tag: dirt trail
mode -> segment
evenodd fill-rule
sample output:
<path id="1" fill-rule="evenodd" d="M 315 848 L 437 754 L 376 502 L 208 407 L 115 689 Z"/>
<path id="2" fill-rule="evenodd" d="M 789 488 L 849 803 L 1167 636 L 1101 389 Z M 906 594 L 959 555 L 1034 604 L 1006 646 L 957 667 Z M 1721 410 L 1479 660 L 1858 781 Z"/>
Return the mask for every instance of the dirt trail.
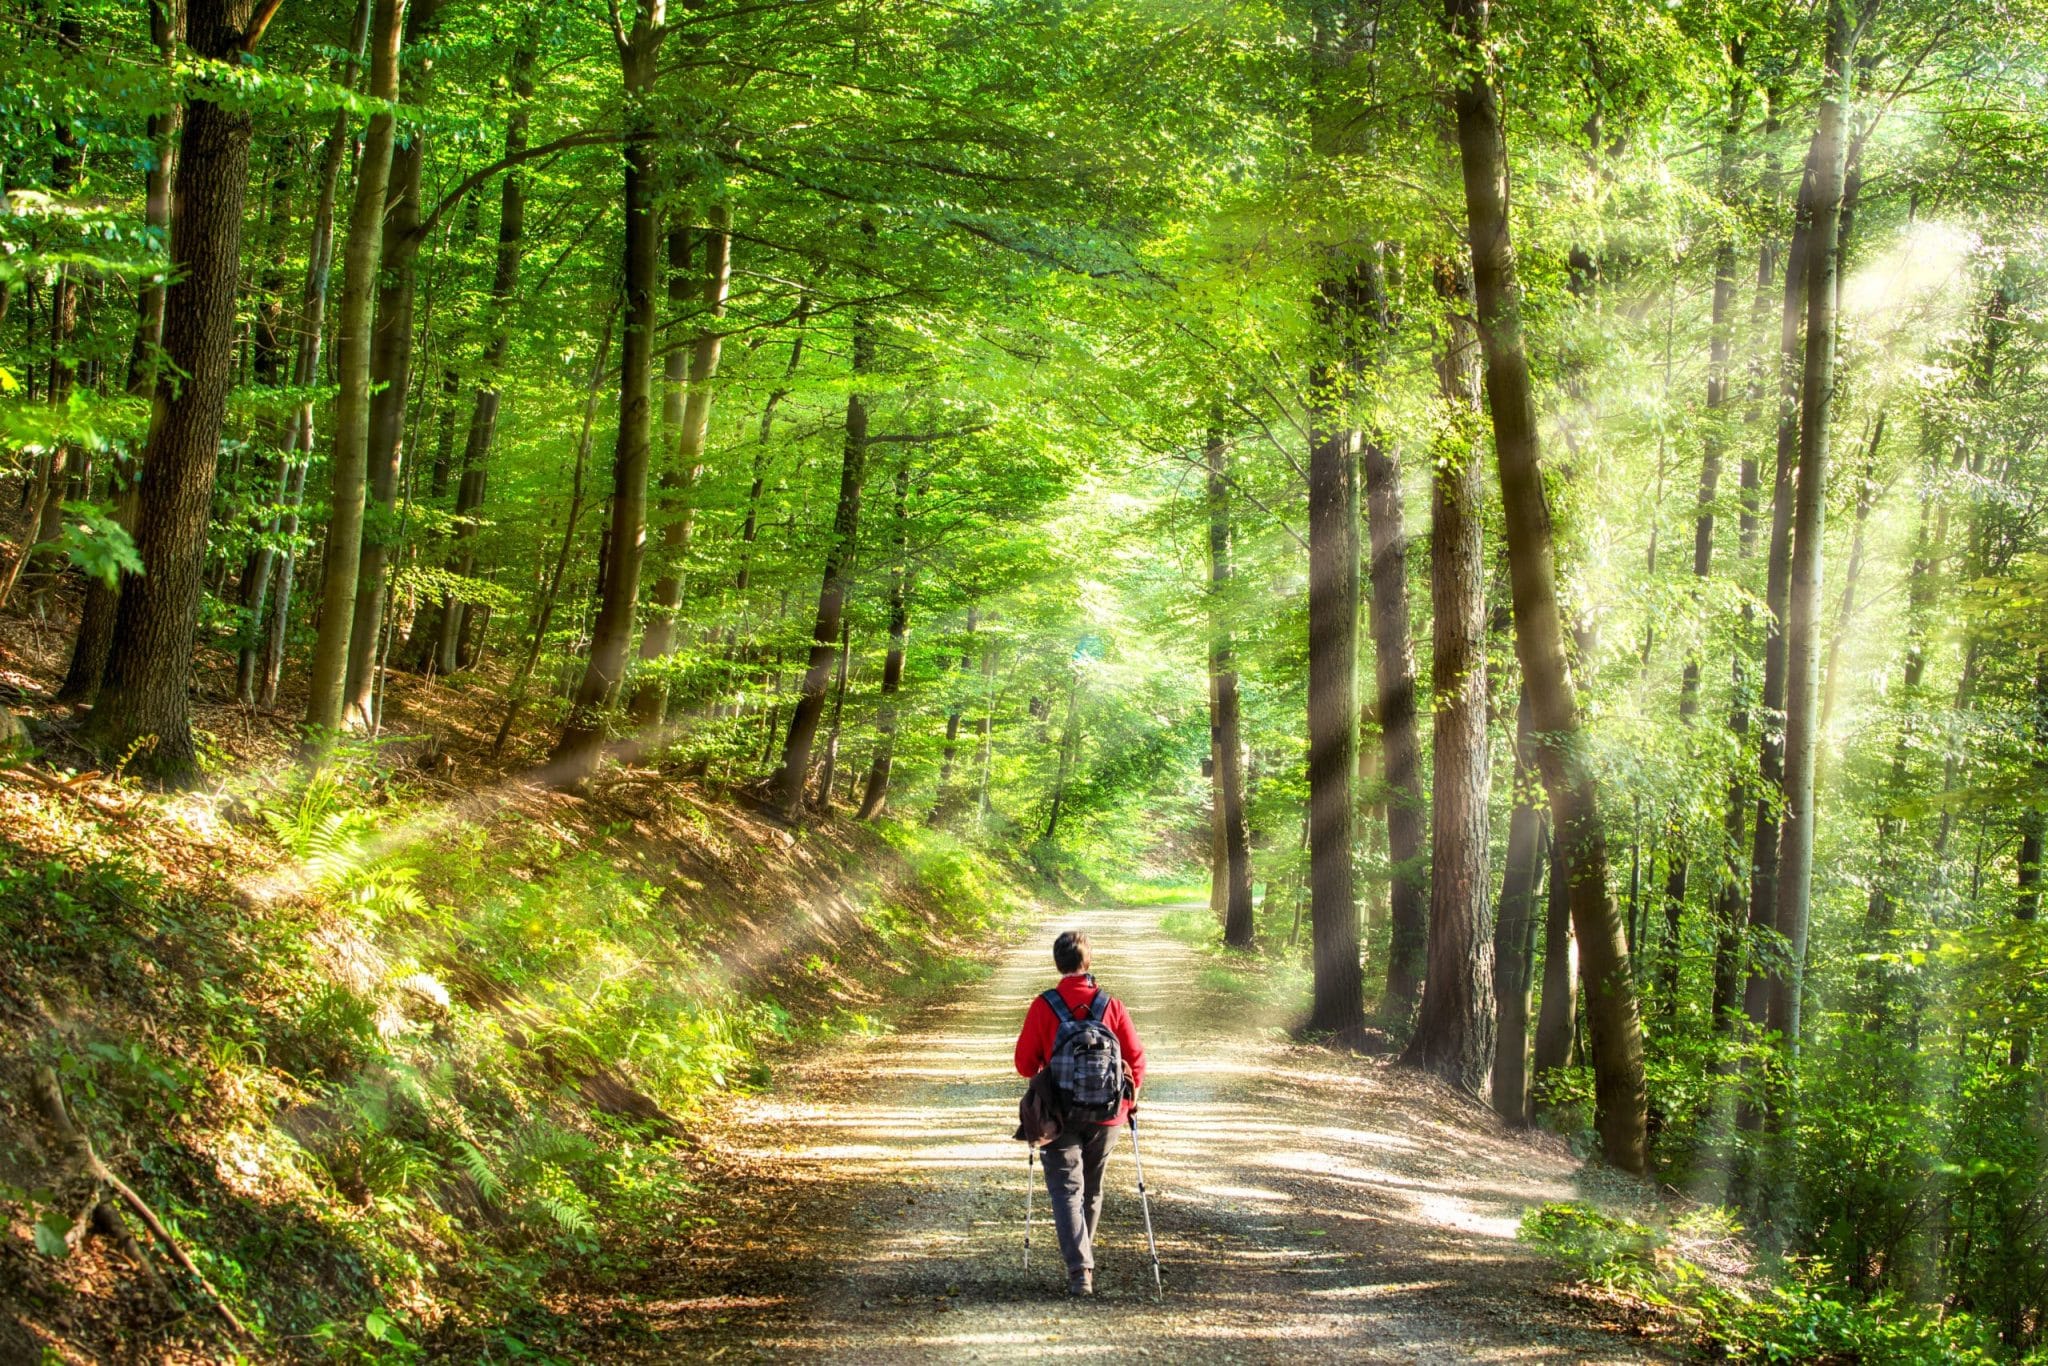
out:
<path id="1" fill-rule="evenodd" d="M 990 977 L 891 1036 L 830 1050 L 781 1076 L 774 1092 L 741 1102 L 713 1141 L 737 1179 L 722 1185 L 720 1223 L 656 1264 L 632 1296 L 578 1306 L 608 1360 L 1030 1360 L 1054 1351 L 1110 1347 L 1123 1355 L 1175 1361 L 1635 1362 L 1653 1355 L 1641 1344 L 1599 1328 L 1553 1291 L 1556 1275 L 1512 1238 L 1528 1204 L 1571 1196 L 1576 1163 L 1550 1141 L 1511 1135 L 1475 1107 L 1399 1068 L 1292 1045 L 1240 995 L 1200 986 L 1206 961 L 1159 929 L 1159 908 L 1062 913 L 1058 922 L 1091 931 L 1098 978 L 1128 1004 L 1149 1052 L 1141 1136 L 1167 1290 L 1155 1304 L 1127 1140 L 1112 1155 L 1097 1258 L 1100 1297 L 1068 1303 L 1040 1187 L 1031 1269 L 1020 1269 L 1025 1154 L 1008 1136 L 1020 1087 L 1010 1055 L 1023 1004 L 1050 981 L 1048 924 L 1005 953 Z"/>

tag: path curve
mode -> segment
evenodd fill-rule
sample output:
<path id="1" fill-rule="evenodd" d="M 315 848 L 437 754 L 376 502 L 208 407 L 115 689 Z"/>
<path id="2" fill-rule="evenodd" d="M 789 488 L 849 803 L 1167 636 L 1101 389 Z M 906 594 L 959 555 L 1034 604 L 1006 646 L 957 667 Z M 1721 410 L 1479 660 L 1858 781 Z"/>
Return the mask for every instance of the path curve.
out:
<path id="1" fill-rule="evenodd" d="M 1145 1359 L 1200 1362 L 1615 1362 L 1657 1359 L 1643 1344 L 1598 1328 L 1555 1292 L 1556 1272 L 1513 1240 L 1520 1213 L 1534 1202 L 1571 1198 L 1577 1162 L 1552 1139 L 1510 1133 L 1479 1108 L 1389 1063 L 1296 1046 L 1195 952 L 1160 929 L 1161 908 L 1111 908 L 1053 915 L 1001 955 L 992 975 L 886 1037 L 828 1049 L 781 1074 L 772 1092 L 738 1101 L 712 1138 L 722 1170 L 718 1223 L 653 1268 L 630 1298 L 585 1309 L 610 1329 L 605 1360 L 1016 1361 L 1094 1345 Z M 1099 1298 L 1069 1303 L 1040 1187 L 1031 1270 L 1019 1266 L 1026 1171 L 1022 1146 L 1008 1139 L 1021 1086 L 1010 1062 L 1023 1005 L 1050 981 L 1049 940 L 1067 926 L 1090 931 L 1098 979 L 1126 1002 L 1149 1052 L 1141 1140 L 1167 1288 L 1155 1303 L 1127 1140 L 1112 1155 L 1097 1255 Z"/>

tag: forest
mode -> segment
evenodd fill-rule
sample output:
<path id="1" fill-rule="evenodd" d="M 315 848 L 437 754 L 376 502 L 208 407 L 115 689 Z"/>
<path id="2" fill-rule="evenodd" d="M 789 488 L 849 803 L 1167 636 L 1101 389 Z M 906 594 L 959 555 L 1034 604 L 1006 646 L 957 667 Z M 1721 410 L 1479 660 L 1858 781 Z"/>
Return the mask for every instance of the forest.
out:
<path id="1" fill-rule="evenodd" d="M 710 1258 L 731 1295 L 762 1283 L 719 1214 L 724 1125 L 843 1047 L 878 1065 L 917 1010 L 967 1000 L 1016 936 L 1088 907 L 1146 939 L 1153 1007 L 1201 991 L 1208 1026 L 1458 1116 L 1433 1127 L 1350 1113 L 1424 1146 L 1461 1126 L 1580 1173 L 1527 1207 L 1510 1245 L 1665 1352 L 1754 1361 L 2018 1361 L 2048 1353 L 2048 929 L 2048 7 L 2035 0 L 486 0 L 7 0 L 0 50 L 0 1183 L 0 1356 L 48 1360 L 642 1360 L 663 1265 Z M 685 1351 L 792 1348 L 743 1315 Z M 1202 1120 L 1160 1054 L 1159 1125 Z M 1168 1214 L 1167 1247 L 1209 1237 L 1192 1205 Z M 1161 1155 L 1164 1183 L 1207 1160 L 1191 1145 Z"/>

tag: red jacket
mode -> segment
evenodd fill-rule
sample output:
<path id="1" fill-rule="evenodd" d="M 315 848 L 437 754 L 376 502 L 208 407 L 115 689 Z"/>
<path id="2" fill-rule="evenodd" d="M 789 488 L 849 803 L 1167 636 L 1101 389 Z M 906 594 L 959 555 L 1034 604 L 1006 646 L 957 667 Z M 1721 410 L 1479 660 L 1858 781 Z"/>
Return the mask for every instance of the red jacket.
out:
<path id="1" fill-rule="evenodd" d="M 1015 1049 L 1016 1072 L 1027 1078 L 1035 1077 L 1049 1062 L 1058 1030 L 1058 1017 L 1041 996 L 1031 1000 Z M 1122 1003 L 1112 998 L 1101 1021 L 1118 1039 L 1124 1062 L 1131 1072 L 1134 1087 L 1142 1085 L 1145 1073 L 1144 1051 Z M 1076 1018 L 1093 1003 L 1099 990 L 1089 974 L 1074 974 L 1063 977 L 1056 988 Z M 1115 1124 L 1121 1124 L 1134 1103 L 1126 1098 Z"/>

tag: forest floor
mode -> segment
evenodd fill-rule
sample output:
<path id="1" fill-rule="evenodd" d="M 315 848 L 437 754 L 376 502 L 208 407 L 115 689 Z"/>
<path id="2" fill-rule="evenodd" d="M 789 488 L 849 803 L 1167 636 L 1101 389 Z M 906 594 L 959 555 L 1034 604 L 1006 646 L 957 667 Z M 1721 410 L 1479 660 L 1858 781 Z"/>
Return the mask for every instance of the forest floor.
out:
<path id="1" fill-rule="evenodd" d="M 705 1209 L 717 1221 L 656 1259 L 628 1289 L 566 1297 L 550 1308 L 588 1325 L 581 1349 L 601 1360 L 1022 1360 L 1091 1346 L 1166 1361 L 1614 1362 L 1664 1359 L 1621 1315 L 1567 1292 L 1554 1265 L 1514 1239 L 1525 1208 L 1574 1196 L 1588 1174 L 1556 1138 L 1511 1133 L 1479 1107 L 1392 1063 L 1292 1044 L 1281 1027 L 1288 1012 L 1166 931 L 1159 907 L 1058 913 L 1092 933 L 1099 978 L 1127 1004 L 1148 1053 L 1140 1132 L 1166 1293 L 1155 1301 L 1129 1143 L 1113 1152 L 1098 1242 L 1098 1299 L 1069 1302 L 1040 1186 L 1031 1267 L 1022 1269 L 1024 1152 L 1010 1137 L 1019 1090 L 1010 1055 L 1024 1003 L 1049 981 L 1049 920 L 1004 953 L 991 976 L 915 1017 L 897 1034 L 827 1048 L 779 1072 L 774 1090 L 737 1101 L 703 1137 L 719 1155 Z"/>

